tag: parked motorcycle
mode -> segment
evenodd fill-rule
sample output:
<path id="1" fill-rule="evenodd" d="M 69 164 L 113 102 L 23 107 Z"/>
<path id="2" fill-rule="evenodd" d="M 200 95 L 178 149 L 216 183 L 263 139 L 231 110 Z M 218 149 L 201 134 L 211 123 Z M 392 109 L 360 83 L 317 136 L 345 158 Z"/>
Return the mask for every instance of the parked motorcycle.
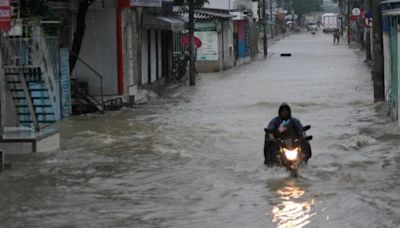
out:
<path id="1" fill-rule="evenodd" d="M 186 74 L 187 68 L 186 70 L 189 60 L 189 58 L 188 54 L 184 53 L 176 53 L 174 56 L 173 60 L 172 69 L 172 74 L 174 78 L 178 81 L 182 81 L 181 80 Z"/>

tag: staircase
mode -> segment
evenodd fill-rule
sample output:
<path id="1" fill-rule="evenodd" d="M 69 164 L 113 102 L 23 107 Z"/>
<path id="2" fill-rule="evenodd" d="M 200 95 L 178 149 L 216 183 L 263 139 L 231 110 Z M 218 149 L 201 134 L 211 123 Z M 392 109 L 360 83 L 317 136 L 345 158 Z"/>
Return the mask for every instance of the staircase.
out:
<path id="1" fill-rule="evenodd" d="M 104 107 L 102 104 L 102 102 L 97 99 L 91 94 L 89 92 L 89 84 L 86 82 L 80 82 L 75 78 L 76 79 L 71 79 L 71 89 L 72 95 L 71 93 L 72 101 L 72 114 L 75 115 L 98 112 L 103 113 L 105 112 Z"/>
<path id="2" fill-rule="evenodd" d="M 40 21 L 36 20 L 20 18 L 20 1 L 12 0 L 11 1 L 13 7 L 12 18 L 14 26 L 10 32 L 0 32 L 0 94 L 2 98 L 2 107 L 7 107 L 7 111 L 1 113 L 1 120 L 10 120 L 14 119 L 16 121 L 3 122 L 1 126 L 0 147 L 8 154 L 20 154 L 36 152 L 43 152 L 57 150 L 60 146 L 60 136 L 57 124 L 53 124 L 60 119 L 61 108 L 59 83 L 56 79 L 55 65 L 52 64 L 50 53 L 44 32 Z"/>
<path id="3" fill-rule="evenodd" d="M 41 67 L 27 66 L 25 67 L 6 67 L 5 70 L 6 83 L 10 92 L 16 108 L 17 119 L 20 125 L 34 128 L 36 131 L 49 125 L 56 122 L 56 117 L 50 101 L 48 90 L 42 76 Z"/>
<path id="4" fill-rule="evenodd" d="M 60 105 L 59 88 L 58 83 L 55 79 L 55 74 L 49 51 L 47 46 L 46 39 L 40 24 L 35 25 L 34 24 L 24 25 L 23 31 L 25 31 L 22 36 L 0 36 L 1 49 L 3 57 L 3 64 L 6 86 L 14 103 L 16 116 L 19 127 L 29 127 L 38 131 L 54 123 L 60 119 Z"/>

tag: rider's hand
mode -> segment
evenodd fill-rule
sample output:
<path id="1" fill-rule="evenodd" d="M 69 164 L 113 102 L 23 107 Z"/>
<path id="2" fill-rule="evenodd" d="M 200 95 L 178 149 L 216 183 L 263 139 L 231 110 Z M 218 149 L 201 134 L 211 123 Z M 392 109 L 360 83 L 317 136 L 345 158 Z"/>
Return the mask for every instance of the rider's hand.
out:
<path id="1" fill-rule="evenodd" d="M 281 133 L 282 133 L 286 131 L 288 129 L 282 125 L 281 125 L 278 130 L 280 134 Z"/>
<path id="2" fill-rule="evenodd" d="M 270 133 L 268 135 L 268 139 L 272 140 L 275 139 L 274 135 Z"/>

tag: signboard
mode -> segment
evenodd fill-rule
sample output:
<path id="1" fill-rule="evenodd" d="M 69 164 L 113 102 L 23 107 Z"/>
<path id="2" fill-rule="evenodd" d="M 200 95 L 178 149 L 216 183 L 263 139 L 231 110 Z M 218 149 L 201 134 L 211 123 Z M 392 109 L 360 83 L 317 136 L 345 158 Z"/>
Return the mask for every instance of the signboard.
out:
<path id="1" fill-rule="evenodd" d="M 0 30 L 7 31 L 9 31 L 11 28 L 11 9 L 10 0 L 0 0 Z"/>
<path id="2" fill-rule="evenodd" d="M 10 0 L 0 0 L 0 7 L 10 7 Z"/>
<path id="3" fill-rule="evenodd" d="M 360 16 L 361 14 L 361 10 L 358 8 L 354 8 L 352 11 L 352 15 L 355 16 Z"/>
<path id="4" fill-rule="evenodd" d="M 198 31 L 215 31 L 217 30 L 216 26 L 216 22 L 213 20 L 207 20 L 203 21 L 199 21 L 195 23 L 195 30 Z"/>
<path id="5" fill-rule="evenodd" d="M 200 61 L 217 61 L 219 60 L 218 49 L 218 33 L 214 31 L 205 31 L 203 32 L 195 32 L 195 36 L 199 38 L 202 42 L 202 46 L 198 49 L 197 50 L 197 60 Z"/>
<path id="6" fill-rule="evenodd" d="M 61 93 L 61 97 L 62 117 L 65 118 L 70 116 L 72 112 L 71 99 L 71 83 L 70 79 L 69 62 L 69 52 L 67 48 L 61 48 L 60 51 L 60 71 Z"/>
<path id="7" fill-rule="evenodd" d="M 143 7 L 162 7 L 162 0 L 130 0 L 130 6 Z"/>

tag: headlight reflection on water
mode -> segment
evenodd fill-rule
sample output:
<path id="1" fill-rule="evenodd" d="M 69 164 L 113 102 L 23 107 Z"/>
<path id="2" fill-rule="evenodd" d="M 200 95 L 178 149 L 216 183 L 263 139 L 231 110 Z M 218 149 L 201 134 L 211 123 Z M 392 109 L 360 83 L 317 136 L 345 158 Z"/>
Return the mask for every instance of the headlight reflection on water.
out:
<path id="1" fill-rule="evenodd" d="M 311 222 L 311 218 L 316 214 L 313 210 L 316 202 L 315 199 L 305 201 L 300 199 L 305 195 L 306 191 L 300 187 L 290 184 L 289 186 L 285 186 L 278 189 L 277 193 L 282 202 L 274 206 L 272 210 L 273 222 L 276 223 L 278 228 L 300 228 L 306 225 Z"/>

